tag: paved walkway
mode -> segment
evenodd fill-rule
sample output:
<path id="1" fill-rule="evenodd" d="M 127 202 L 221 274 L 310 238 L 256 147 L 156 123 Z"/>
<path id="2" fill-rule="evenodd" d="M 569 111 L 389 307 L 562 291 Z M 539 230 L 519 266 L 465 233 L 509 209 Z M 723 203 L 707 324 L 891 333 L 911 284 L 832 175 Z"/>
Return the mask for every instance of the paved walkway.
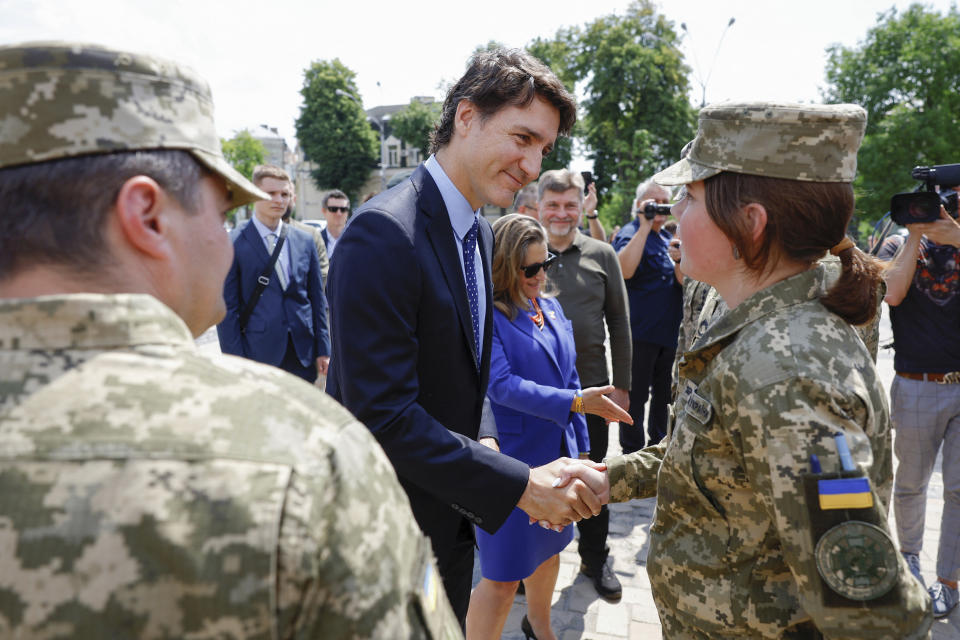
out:
<path id="1" fill-rule="evenodd" d="M 646 571 L 649 526 L 652 517 L 655 499 L 646 499 L 623 504 L 610 504 L 611 514 L 609 544 L 614 562 L 614 570 L 624 586 L 623 600 L 613 605 L 598 597 L 591 581 L 579 574 L 579 560 L 575 540 L 560 554 L 561 564 L 552 607 L 553 628 L 559 640 L 612 640 L 616 639 L 657 640 L 661 638 L 661 630 Z M 943 489 L 940 458 L 929 486 L 923 551 L 921 557 L 924 579 L 929 586 L 935 579 L 936 554 L 943 503 L 942 495 Z M 933 640 L 960 640 L 960 607 L 945 619 L 934 622 Z M 524 596 L 517 595 L 502 636 L 506 640 L 522 640 L 521 620 L 525 612 Z M 882 349 L 877 365 L 887 390 L 894 376 L 892 349 Z M 609 455 L 620 454 L 617 427 L 611 426 Z M 881 330 L 881 345 L 890 340 L 889 322 L 884 320 Z M 890 525 L 895 536 L 895 527 L 891 510 Z M 480 577 L 475 566 L 475 581 Z"/>

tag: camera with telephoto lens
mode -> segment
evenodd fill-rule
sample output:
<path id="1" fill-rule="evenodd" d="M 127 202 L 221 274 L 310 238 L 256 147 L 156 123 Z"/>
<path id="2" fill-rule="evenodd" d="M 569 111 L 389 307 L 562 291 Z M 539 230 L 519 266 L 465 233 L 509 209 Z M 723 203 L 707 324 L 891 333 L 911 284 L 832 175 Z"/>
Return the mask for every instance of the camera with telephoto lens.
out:
<path id="1" fill-rule="evenodd" d="M 642 211 L 645 219 L 651 220 L 658 215 L 670 215 L 672 205 L 667 204 L 647 203 Z"/>
<path id="2" fill-rule="evenodd" d="M 911 173 L 912 178 L 923 181 L 916 191 L 896 194 L 891 199 L 890 212 L 892 220 L 901 225 L 933 222 L 940 218 L 940 205 L 954 218 L 958 218 L 958 193 L 951 188 L 960 184 L 960 163 L 927 167 L 915 167 Z M 939 186 L 941 191 L 936 191 Z"/>

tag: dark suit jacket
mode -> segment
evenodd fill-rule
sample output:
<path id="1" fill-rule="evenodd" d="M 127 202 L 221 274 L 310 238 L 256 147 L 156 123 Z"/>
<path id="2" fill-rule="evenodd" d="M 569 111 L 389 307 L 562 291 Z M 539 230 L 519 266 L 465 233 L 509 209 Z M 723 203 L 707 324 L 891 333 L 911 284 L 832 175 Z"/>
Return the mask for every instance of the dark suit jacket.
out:
<path id="1" fill-rule="evenodd" d="M 439 190 L 426 169 L 421 165 L 408 180 L 364 204 L 352 217 L 338 243 L 328 285 L 333 345 L 328 391 L 368 426 L 385 450 L 407 492 L 418 523 L 431 540 L 438 558 L 455 539 L 463 517 L 492 533 L 505 521 L 525 489 L 530 467 L 476 443 L 482 414 L 493 420 L 485 399 L 490 363 L 493 311 L 490 277 L 493 237 L 489 224 L 481 218 L 479 236 L 487 298 L 481 361 L 476 363 L 472 324 L 454 232 Z"/>
<path id="2" fill-rule="evenodd" d="M 234 260 L 225 282 L 224 295 L 228 314 L 218 326 L 218 336 L 222 352 L 241 356 L 276 366 L 282 362 L 287 346 L 287 335 L 291 337 L 299 361 L 303 367 L 310 367 L 319 356 L 330 355 L 325 298 L 317 254 L 312 236 L 289 225 L 285 242 L 290 252 L 290 282 L 284 291 L 274 273 L 251 315 L 244 334 L 240 331 L 239 318 L 257 284 L 257 280 L 269 261 L 270 256 L 255 226 L 248 221 L 230 233 L 234 246 Z"/>

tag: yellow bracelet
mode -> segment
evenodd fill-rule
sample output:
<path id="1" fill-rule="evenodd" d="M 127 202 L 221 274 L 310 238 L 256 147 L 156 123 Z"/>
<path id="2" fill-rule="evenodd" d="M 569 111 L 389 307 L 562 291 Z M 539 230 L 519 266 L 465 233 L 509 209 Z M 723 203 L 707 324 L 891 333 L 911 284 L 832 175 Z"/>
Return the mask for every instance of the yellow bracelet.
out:
<path id="1" fill-rule="evenodd" d="M 575 394 L 574 406 L 573 410 L 575 413 L 584 414 L 583 401 L 580 389 Z"/>

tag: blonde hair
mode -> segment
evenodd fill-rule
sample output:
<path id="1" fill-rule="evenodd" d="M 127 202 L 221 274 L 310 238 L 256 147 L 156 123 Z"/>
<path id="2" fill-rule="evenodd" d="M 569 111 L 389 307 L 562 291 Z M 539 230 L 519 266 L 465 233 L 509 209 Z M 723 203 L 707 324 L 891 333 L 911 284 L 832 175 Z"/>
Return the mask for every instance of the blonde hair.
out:
<path id="1" fill-rule="evenodd" d="M 518 309 L 527 310 L 529 306 L 521 292 L 521 270 L 529 246 L 539 243 L 547 245 L 546 232 L 538 221 L 526 215 L 513 213 L 499 218 L 493 224 L 495 239 L 492 273 L 494 306 L 511 320 L 515 319 Z M 541 297 L 548 297 L 553 293 L 548 290 L 541 290 Z"/>

